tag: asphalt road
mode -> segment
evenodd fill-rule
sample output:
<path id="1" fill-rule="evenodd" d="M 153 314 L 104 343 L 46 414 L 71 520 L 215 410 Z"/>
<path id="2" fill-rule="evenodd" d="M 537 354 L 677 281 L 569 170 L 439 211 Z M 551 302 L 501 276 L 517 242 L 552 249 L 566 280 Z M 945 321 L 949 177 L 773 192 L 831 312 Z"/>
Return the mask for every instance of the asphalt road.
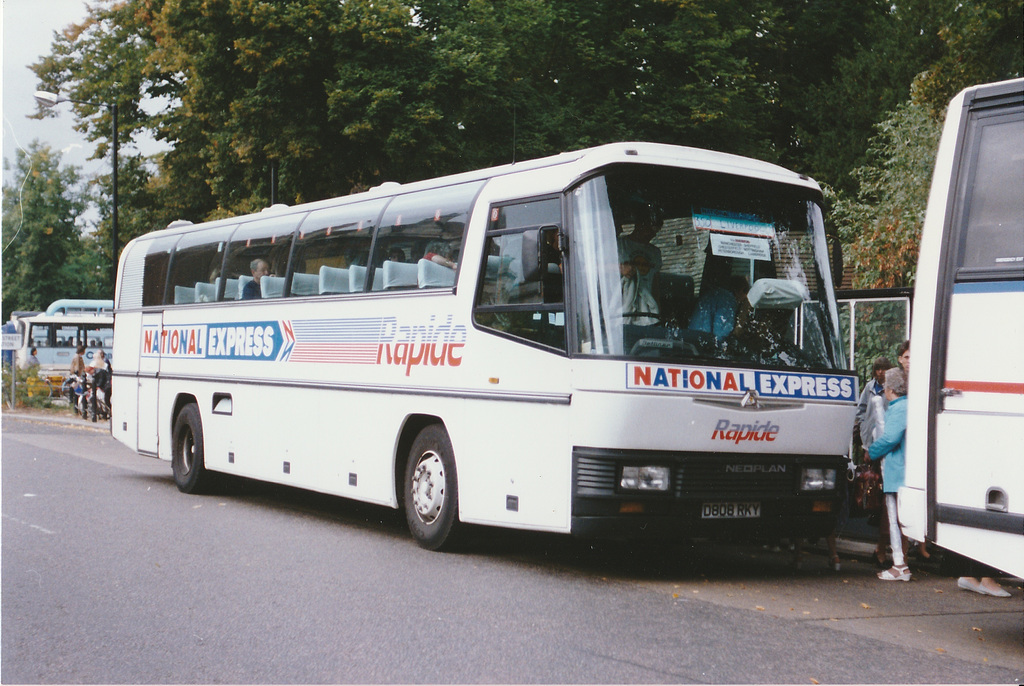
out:
<path id="1" fill-rule="evenodd" d="M 1019 583 L 1010 599 L 988 598 L 956 590 L 955 580 L 921 571 L 910 584 L 878 582 L 867 564 L 846 559 L 842 574 L 827 571 L 822 556 L 810 553 L 799 571 L 790 570 L 788 555 L 750 546 L 708 545 L 635 546 L 591 544 L 557 536 L 479 529 L 466 553 L 428 553 L 411 542 L 398 512 L 253 482 L 235 482 L 217 496 L 186 496 L 175 490 L 168 463 L 135 455 L 92 427 L 57 425 L 4 417 L 2 428 L 2 632 L 0 682 L 13 683 L 1020 683 L 1024 676 L 1024 608 Z"/>

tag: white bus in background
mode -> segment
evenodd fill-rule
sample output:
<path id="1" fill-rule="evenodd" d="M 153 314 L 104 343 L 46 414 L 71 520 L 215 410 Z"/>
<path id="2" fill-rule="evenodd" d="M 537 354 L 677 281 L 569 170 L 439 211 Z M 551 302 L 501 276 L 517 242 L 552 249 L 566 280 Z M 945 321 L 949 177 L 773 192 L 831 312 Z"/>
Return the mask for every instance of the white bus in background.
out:
<path id="1" fill-rule="evenodd" d="M 365 193 L 198 225 L 182 223 L 131 241 L 120 260 L 117 288 L 113 436 L 138 452 L 168 460 L 181 491 L 205 491 L 218 471 L 404 509 L 413 536 L 426 548 L 442 548 L 467 523 L 603 537 L 699 537 L 820 536 L 834 526 L 858 391 L 842 349 L 816 182 L 768 163 L 691 148 L 631 142 L 405 185 L 387 184 Z M 738 302 L 728 289 L 751 285 Z"/>
<path id="2" fill-rule="evenodd" d="M 90 365 L 91 354 L 102 348 L 108 357 L 112 354 L 113 338 L 113 300 L 99 300 L 61 299 L 53 303 L 42 313 L 19 318 L 15 323 L 22 338 L 22 345 L 16 352 L 16 363 L 19 368 L 26 368 L 31 351 L 35 347 L 40 364 L 39 371 L 43 374 L 56 374 L 67 375 L 78 345 L 86 346 L 86 362 Z"/>
<path id="3" fill-rule="evenodd" d="M 924 226 L 916 280 L 909 385 L 906 486 L 899 493 L 899 517 L 905 533 L 917 541 L 926 537 L 940 546 L 1018 576 L 1024 576 L 1024 79 L 967 88 L 950 103 L 937 157 Z"/>

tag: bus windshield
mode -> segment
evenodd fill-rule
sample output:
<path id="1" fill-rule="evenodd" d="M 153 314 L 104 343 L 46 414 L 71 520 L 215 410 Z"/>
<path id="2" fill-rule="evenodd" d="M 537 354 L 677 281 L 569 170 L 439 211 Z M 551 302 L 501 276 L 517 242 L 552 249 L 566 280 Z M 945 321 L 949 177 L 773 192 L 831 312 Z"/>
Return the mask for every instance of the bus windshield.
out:
<path id="1" fill-rule="evenodd" d="M 846 369 L 846 362 L 838 334 L 838 318 L 833 299 L 819 194 L 808 188 L 724 174 L 644 165 L 617 165 L 583 182 L 571 192 L 574 243 L 572 271 L 577 301 L 575 311 L 575 353 L 584 355 L 621 356 L 787 368 Z"/>

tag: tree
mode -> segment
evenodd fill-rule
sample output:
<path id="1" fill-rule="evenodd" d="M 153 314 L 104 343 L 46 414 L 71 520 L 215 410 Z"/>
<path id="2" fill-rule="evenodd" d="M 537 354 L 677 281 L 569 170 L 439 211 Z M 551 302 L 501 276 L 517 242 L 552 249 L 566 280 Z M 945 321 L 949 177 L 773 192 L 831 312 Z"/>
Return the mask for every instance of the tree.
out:
<path id="1" fill-rule="evenodd" d="M 387 180 L 405 182 L 620 140 L 648 140 L 702 147 L 767 159 L 814 176 L 838 192 L 842 208 L 843 234 L 847 242 L 893 250 L 876 235 L 858 237 L 869 206 L 884 227 L 920 214 L 923 208 L 894 211 L 879 173 L 918 154 L 893 148 L 898 122 L 917 111 L 898 109 L 917 78 L 914 106 L 930 108 L 934 120 L 951 94 L 969 83 L 1020 74 L 1021 0 L 649 0 L 418 0 L 206 0 L 98 0 L 86 21 L 55 36 L 51 54 L 34 67 L 43 87 L 82 100 L 119 104 L 128 137 L 144 129 L 171 147 L 160 160 L 129 159 L 122 167 L 124 239 L 182 217 L 196 221 L 258 210 L 270 201 L 273 174 L 279 202 L 294 203 L 336 196 Z M 80 129 L 102 144 L 111 130 L 107 109 L 76 105 Z M 97 236 L 109 231 L 105 205 Z M 146 99 L 164 104 L 161 110 L 138 107 Z"/>
<path id="2" fill-rule="evenodd" d="M 890 118 L 881 123 L 869 149 L 871 163 L 854 171 L 853 175 L 859 184 L 859 191 L 855 199 L 843 197 L 837 202 L 833 215 L 842 239 L 849 247 L 845 259 L 857 267 L 854 288 L 904 287 L 913 285 L 920 236 L 942 123 L 933 117 L 927 105 L 912 100 L 899 106 Z"/>
<path id="3" fill-rule="evenodd" d="M 105 288 L 106 278 L 104 263 L 90 238 L 84 238 L 76 222 L 87 205 L 78 168 L 73 166 L 61 167 L 61 155 L 34 141 L 26 151 L 18 150 L 13 185 L 3 187 L 3 317 L 6 322 L 13 310 L 43 310 L 54 300 L 70 297 L 110 297 L 109 288 Z"/>
<path id="4" fill-rule="evenodd" d="M 1024 23 L 1023 0 L 990 0 L 974 3 L 917 4 L 918 0 L 907 0 L 899 5 L 916 19 L 906 22 L 910 26 L 931 26 L 934 40 L 924 41 L 926 30 L 905 31 L 916 45 L 928 45 L 930 64 L 914 80 L 909 99 L 899 105 L 876 126 L 876 134 L 867 148 L 865 163 L 851 172 L 855 193 L 841 192 L 832 220 L 839 226 L 842 241 L 848 245 L 847 258 L 858 267 L 854 285 L 860 287 L 913 286 L 919 243 L 942 122 L 949 99 L 963 88 L 976 84 L 1018 77 L 1024 72 L 1024 54 L 1020 49 Z"/>
<path id="5" fill-rule="evenodd" d="M 573 0 L 426 0 L 415 4 L 394 0 L 283 0 L 272 3 L 243 0 L 196 3 L 179 0 L 131 0 L 96 4 L 86 22 L 56 37 L 52 54 L 35 67 L 41 80 L 77 99 L 119 103 L 128 113 L 128 132 L 148 129 L 173 147 L 159 163 L 157 183 L 141 178 L 173 216 L 197 219 L 255 210 L 267 204 L 272 169 L 280 180 L 279 198 L 290 203 L 329 197 L 384 180 L 406 181 L 617 140 L 640 139 L 687 144 L 771 157 L 770 137 L 759 123 L 768 112 L 756 65 L 746 57 L 771 21 L 770 0 L 738 0 L 734 2 L 639 0 L 627 6 L 611 0 L 580 3 Z M 103 112 L 76 105 L 81 127 L 97 140 L 108 134 Z M 143 98 L 160 98 L 168 107 L 151 116 L 137 106 Z M 109 51 L 119 59 L 97 59 Z"/>
<path id="6" fill-rule="evenodd" d="M 922 76 L 917 95 L 919 100 L 930 105 L 935 116 L 942 116 L 947 103 L 959 90 L 975 84 L 1020 77 L 1024 72 L 1024 0 L 985 0 L 981 2 L 958 2 L 944 5 L 940 14 L 941 24 L 938 34 L 944 51 Z"/>
<path id="7" fill-rule="evenodd" d="M 78 118 L 75 128 L 97 145 L 92 159 L 111 159 L 112 114 L 110 106 L 118 105 L 119 163 L 119 241 L 122 246 L 134 237 L 165 226 L 169 220 L 180 215 L 177 207 L 163 198 L 153 204 L 154 189 L 159 188 L 159 161 L 153 162 L 131 152 L 133 140 L 140 135 L 149 134 L 159 138 L 164 112 L 149 113 L 140 106 L 145 102 L 172 102 L 176 96 L 178 88 L 177 75 L 159 70 L 149 57 L 156 46 L 152 26 L 154 8 L 164 0 L 102 0 L 91 7 L 85 20 L 54 34 L 50 53 L 30 67 L 38 77 L 40 89 L 59 93 L 74 101 L 69 104 Z M 102 192 L 97 193 L 100 220 L 93 237 L 109 260 L 112 205 L 112 176 L 108 173 L 95 180 Z M 40 108 L 35 117 L 57 116 L 57 110 Z"/>

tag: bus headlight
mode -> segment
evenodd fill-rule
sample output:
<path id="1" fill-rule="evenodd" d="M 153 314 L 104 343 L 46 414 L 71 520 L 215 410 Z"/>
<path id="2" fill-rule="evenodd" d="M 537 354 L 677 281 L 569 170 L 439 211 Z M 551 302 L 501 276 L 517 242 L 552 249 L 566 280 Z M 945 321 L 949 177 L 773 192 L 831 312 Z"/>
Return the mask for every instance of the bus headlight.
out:
<path id="1" fill-rule="evenodd" d="M 802 468 L 801 477 L 800 491 L 815 491 L 834 490 L 836 482 L 836 469 L 811 468 Z"/>
<path id="2" fill-rule="evenodd" d="M 665 466 L 639 466 L 627 465 L 622 467 L 620 479 L 620 489 L 636 491 L 665 491 L 669 490 L 670 470 Z"/>

